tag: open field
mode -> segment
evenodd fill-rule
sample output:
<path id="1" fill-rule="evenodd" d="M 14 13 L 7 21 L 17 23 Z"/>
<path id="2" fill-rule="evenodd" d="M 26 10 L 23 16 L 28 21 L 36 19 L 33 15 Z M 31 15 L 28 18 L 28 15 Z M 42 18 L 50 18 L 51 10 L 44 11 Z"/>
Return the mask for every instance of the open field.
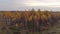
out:
<path id="1" fill-rule="evenodd" d="M 0 34 L 60 34 L 60 12 L 55 12 L 43 11 L 39 11 L 41 10 L 36 11 L 32 10 L 33 11 L 0 11 Z"/>

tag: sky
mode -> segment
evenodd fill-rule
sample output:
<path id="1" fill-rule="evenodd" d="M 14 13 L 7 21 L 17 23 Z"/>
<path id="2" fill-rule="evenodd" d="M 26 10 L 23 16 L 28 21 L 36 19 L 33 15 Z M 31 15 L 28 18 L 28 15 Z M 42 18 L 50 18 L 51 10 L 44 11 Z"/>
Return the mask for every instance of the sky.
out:
<path id="1" fill-rule="evenodd" d="M 33 8 L 37 10 L 38 9 L 44 10 L 48 10 L 52 11 L 50 10 L 55 11 L 60 11 L 60 0 L 0 0 L 0 10 L 6 11 L 7 10 L 12 10 L 10 11 L 14 10 L 18 11 L 16 10 L 26 10 L 24 9 L 28 10 Z"/>

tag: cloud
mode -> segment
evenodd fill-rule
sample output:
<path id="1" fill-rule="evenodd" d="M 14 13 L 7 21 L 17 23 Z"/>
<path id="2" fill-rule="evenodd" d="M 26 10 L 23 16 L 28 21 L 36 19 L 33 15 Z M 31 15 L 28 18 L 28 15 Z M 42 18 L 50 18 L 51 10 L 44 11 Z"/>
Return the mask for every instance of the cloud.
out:
<path id="1" fill-rule="evenodd" d="M 42 6 L 53 7 L 60 7 L 60 0 L 28 0 L 30 1 L 26 1 L 24 4 L 27 6 Z"/>
<path id="2" fill-rule="evenodd" d="M 46 7 L 52 7 L 50 8 L 55 7 L 60 7 L 60 0 L 0 0 L 0 10 L 18 10 L 26 8 L 27 6 L 31 8 L 32 8 L 32 6 L 35 8 L 34 6 L 38 6 L 40 9 L 41 6 Z"/>

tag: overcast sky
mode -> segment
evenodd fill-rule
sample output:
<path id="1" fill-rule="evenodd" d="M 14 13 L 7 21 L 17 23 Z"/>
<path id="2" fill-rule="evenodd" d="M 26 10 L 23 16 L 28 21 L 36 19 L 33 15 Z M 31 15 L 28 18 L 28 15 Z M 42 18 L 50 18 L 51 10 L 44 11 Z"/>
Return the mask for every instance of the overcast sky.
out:
<path id="1" fill-rule="evenodd" d="M 42 10 L 51 10 L 56 11 L 60 11 L 60 0 L 0 0 L 0 10 L 22 10 L 35 8 L 33 9 L 39 9 L 40 8 Z"/>

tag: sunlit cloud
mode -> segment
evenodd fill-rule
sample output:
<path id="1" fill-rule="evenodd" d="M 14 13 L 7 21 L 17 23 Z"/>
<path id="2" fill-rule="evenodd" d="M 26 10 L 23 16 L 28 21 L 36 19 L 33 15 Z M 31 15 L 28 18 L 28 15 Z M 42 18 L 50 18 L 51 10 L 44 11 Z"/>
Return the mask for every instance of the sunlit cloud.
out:
<path id="1" fill-rule="evenodd" d="M 30 1 L 26 1 L 24 4 L 27 6 L 42 6 L 53 7 L 60 7 L 60 3 L 59 0 L 43 0 L 45 1 L 39 0 L 28 0 Z"/>

